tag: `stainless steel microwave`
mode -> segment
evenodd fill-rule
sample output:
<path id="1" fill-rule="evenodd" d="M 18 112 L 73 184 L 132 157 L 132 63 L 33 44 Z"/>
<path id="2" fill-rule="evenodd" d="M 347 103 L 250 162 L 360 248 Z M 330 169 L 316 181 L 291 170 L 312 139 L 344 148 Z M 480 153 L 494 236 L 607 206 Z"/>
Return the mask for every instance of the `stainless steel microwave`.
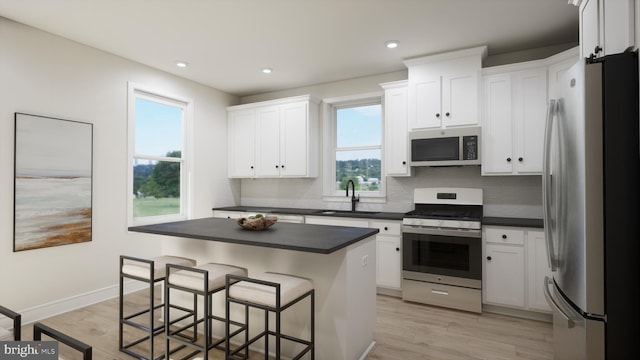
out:
<path id="1" fill-rule="evenodd" d="M 448 166 L 477 165 L 481 165 L 480 148 L 480 141 L 481 127 L 463 127 L 461 128 L 422 130 L 413 131 L 409 133 L 409 137 L 411 150 L 410 166 Z"/>

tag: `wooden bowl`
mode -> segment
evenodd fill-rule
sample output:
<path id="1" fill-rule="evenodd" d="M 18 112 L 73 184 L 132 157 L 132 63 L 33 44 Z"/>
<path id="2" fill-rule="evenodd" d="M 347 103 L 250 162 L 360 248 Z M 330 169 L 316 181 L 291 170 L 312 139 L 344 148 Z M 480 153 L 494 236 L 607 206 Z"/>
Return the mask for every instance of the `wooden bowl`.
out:
<path id="1" fill-rule="evenodd" d="M 261 231 L 259 230 L 264 230 L 275 224 L 277 221 L 277 216 L 263 216 L 265 217 L 253 218 L 239 218 L 236 220 L 237 224 L 241 226 L 243 229 Z"/>

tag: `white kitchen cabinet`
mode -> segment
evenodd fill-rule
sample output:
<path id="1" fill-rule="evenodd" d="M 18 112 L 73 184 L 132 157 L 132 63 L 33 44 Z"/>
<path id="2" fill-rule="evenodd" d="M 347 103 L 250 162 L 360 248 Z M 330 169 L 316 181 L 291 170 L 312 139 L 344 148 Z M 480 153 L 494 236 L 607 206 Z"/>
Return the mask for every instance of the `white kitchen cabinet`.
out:
<path id="1" fill-rule="evenodd" d="M 525 258 L 523 241 L 525 232 L 508 229 L 487 229 L 486 234 L 485 257 L 484 265 L 485 263 L 484 294 L 484 300 L 488 303 L 504 305 L 521 308 L 525 308 L 525 273 L 524 258 Z"/>
<path id="2" fill-rule="evenodd" d="M 552 312 L 548 304 L 545 297 L 542 284 L 543 284 L 545 276 L 551 276 L 551 270 L 548 262 L 545 236 L 543 231 L 536 231 L 528 230 L 526 243 L 527 247 L 527 284 L 528 288 L 527 299 L 527 307 L 530 309 Z"/>
<path id="3" fill-rule="evenodd" d="M 297 97 L 228 107 L 229 171 L 229 177 L 317 177 L 318 159 L 318 135 L 317 102 L 308 96 Z"/>
<path id="4" fill-rule="evenodd" d="M 567 50 L 552 56 L 547 59 L 548 66 L 547 70 L 548 76 L 548 99 L 558 99 L 558 95 L 559 83 L 562 77 L 568 70 L 580 60 L 580 50 L 578 46 Z"/>
<path id="5" fill-rule="evenodd" d="M 399 221 L 393 222 L 371 221 L 369 227 L 378 228 L 379 232 L 376 239 L 377 252 L 376 271 L 377 286 L 389 288 L 396 290 L 401 290 L 402 254 L 401 248 L 402 242 L 401 225 Z"/>
<path id="6" fill-rule="evenodd" d="M 580 35 L 580 44 L 582 57 L 598 57 L 622 52 L 635 46 L 635 17 L 634 0 L 574 0 L 574 4 L 579 4 Z"/>
<path id="7" fill-rule="evenodd" d="M 477 125 L 479 118 L 478 112 L 479 80 L 482 58 L 487 55 L 485 46 L 407 60 L 404 62 L 408 69 L 409 78 L 408 93 L 408 114 L 410 130 L 446 127 Z"/>
<path id="8" fill-rule="evenodd" d="M 399 81 L 395 82 L 380 84 L 385 89 L 384 116 L 385 131 L 384 135 L 385 143 L 384 151 L 385 161 L 385 174 L 388 176 L 411 176 L 411 169 L 409 162 L 408 131 L 408 119 L 407 115 L 408 107 L 408 85 L 407 81 Z"/>
<path id="9" fill-rule="evenodd" d="M 390 289 L 394 291 L 401 289 L 402 257 L 401 244 L 402 246 L 401 221 L 382 221 L 356 218 L 340 217 L 305 216 L 305 223 L 310 224 L 340 226 L 363 227 L 378 228 L 379 232 L 376 237 L 376 278 L 378 287 Z"/>
<path id="10" fill-rule="evenodd" d="M 550 272 L 547 261 L 547 253 L 544 234 L 543 230 L 525 228 L 492 226 L 484 226 L 484 253 L 483 302 L 490 305 L 542 313 L 550 313 L 543 291 L 543 280 Z"/>
<path id="11" fill-rule="evenodd" d="M 256 125 L 256 112 L 252 109 L 245 109 L 241 110 L 228 112 L 228 177 L 253 177 L 255 173 Z"/>
<path id="12" fill-rule="evenodd" d="M 482 104 L 482 140 L 483 152 L 482 171 L 483 175 L 523 175 L 540 174 L 542 170 L 543 146 L 547 107 L 547 68 L 536 63 L 535 67 L 527 68 L 527 63 L 514 66 L 502 66 L 483 71 L 482 87 L 483 91 Z"/>
<path id="13" fill-rule="evenodd" d="M 213 217 L 218 218 L 222 218 L 235 219 L 239 218 L 243 216 L 244 212 L 238 211 L 215 210 L 214 210 L 213 213 Z"/>
<path id="14" fill-rule="evenodd" d="M 305 216 L 305 223 L 308 224 L 324 225 L 337 226 L 360 227 L 369 227 L 369 221 L 366 219 L 360 219 L 344 217 L 315 216 Z"/>

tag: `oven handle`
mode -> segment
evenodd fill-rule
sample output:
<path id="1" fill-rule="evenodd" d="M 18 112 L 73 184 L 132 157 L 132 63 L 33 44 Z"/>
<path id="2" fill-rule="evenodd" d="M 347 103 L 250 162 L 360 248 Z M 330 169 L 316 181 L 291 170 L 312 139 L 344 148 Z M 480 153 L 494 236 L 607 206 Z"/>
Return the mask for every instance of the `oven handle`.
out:
<path id="1" fill-rule="evenodd" d="M 414 226 L 402 225 L 402 233 L 412 233 L 419 234 L 436 235 L 449 236 L 460 237 L 481 238 L 481 230 L 472 229 L 470 230 L 463 230 L 447 229 L 428 227 L 418 227 Z"/>

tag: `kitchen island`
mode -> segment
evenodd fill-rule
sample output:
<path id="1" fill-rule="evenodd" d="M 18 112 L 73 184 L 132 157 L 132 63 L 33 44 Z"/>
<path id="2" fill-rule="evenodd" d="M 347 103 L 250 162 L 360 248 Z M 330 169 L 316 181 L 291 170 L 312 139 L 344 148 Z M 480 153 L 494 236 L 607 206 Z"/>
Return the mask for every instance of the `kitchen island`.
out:
<path id="1" fill-rule="evenodd" d="M 238 226 L 233 219 L 207 218 L 177 222 L 131 227 L 130 231 L 154 235 L 170 236 L 163 239 L 163 253 L 195 258 L 198 264 L 212 262 L 231 264 L 248 268 L 249 276 L 265 271 L 284 273 L 312 279 L 316 292 L 315 306 L 316 318 L 316 358 L 330 360 L 337 359 L 354 360 L 364 358 L 374 345 L 373 336 L 376 320 L 376 253 L 375 236 L 379 229 L 302 224 L 278 223 L 264 231 L 245 230 Z M 308 337 L 309 321 L 307 302 L 303 302 L 283 313 L 283 331 L 294 336 Z M 283 355 L 288 356 L 294 352 L 295 346 L 283 341 Z M 253 325 L 263 325 L 260 320 L 251 321 Z M 261 345 L 260 341 L 256 346 L 256 351 Z"/>

